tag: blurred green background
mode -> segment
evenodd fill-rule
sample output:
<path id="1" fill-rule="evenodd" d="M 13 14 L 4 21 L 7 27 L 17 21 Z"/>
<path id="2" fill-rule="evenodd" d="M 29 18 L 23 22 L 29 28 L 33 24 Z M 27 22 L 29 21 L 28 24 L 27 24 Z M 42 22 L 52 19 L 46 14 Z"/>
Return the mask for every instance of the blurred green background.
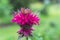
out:
<path id="1" fill-rule="evenodd" d="M 60 0 L 0 0 L 0 40 L 17 40 L 18 39 L 18 35 L 17 32 L 19 28 L 19 26 L 13 23 L 11 23 L 11 20 L 13 16 L 12 17 L 13 11 L 21 10 L 20 9 L 21 7 L 28 8 L 30 8 L 32 11 L 37 13 L 37 14 L 40 18 L 40 25 L 38 26 L 34 26 L 35 30 L 33 32 L 33 37 L 30 37 L 29 40 L 31 39 L 32 40 L 60 40 Z M 25 40 L 25 38 L 22 39 Z"/>

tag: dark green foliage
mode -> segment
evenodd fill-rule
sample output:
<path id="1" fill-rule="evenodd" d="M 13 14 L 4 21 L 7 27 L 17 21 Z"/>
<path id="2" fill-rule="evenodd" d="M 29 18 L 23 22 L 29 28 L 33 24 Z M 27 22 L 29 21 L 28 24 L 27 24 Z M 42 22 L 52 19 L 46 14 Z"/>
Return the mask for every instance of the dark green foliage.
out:
<path id="1" fill-rule="evenodd" d="M 41 10 L 41 14 L 45 16 L 47 16 L 48 12 L 47 14 L 47 8 L 45 7 Z"/>
<path id="2" fill-rule="evenodd" d="M 13 5 L 15 12 L 18 8 L 19 10 L 22 6 L 23 7 L 27 8 L 30 2 L 30 0 L 10 0 L 10 3 Z"/>

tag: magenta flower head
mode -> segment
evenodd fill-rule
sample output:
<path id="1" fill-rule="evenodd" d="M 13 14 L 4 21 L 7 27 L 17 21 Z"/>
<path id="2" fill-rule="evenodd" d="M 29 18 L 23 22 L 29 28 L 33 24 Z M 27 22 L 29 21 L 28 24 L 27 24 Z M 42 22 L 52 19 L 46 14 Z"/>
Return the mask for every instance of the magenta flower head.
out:
<path id="1" fill-rule="evenodd" d="M 18 34 L 22 35 L 23 36 L 27 36 L 25 37 L 32 35 L 32 30 L 33 30 L 32 26 L 35 25 L 39 25 L 39 18 L 36 16 L 38 15 L 36 15 L 29 9 L 20 8 L 22 9 L 18 11 L 20 12 L 15 12 L 15 14 L 12 20 L 13 24 L 14 22 L 20 26 L 20 31 L 19 29 Z"/>

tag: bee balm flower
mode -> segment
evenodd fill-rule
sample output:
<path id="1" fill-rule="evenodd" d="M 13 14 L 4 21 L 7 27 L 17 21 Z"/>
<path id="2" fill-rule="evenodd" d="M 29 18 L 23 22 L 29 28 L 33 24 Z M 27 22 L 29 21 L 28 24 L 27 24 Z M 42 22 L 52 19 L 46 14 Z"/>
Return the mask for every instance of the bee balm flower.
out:
<path id="1" fill-rule="evenodd" d="M 38 25 L 39 23 L 39 19 L 36 14 L 35 16 L 34 13 L 29 9 L 20 8 L 22 9 L 18 12 L 15 12 L 15 14 L 12 20 L 13 24 L 14 22 L 20 26 L 20 31 L 19 29 L 18 34 L 22 35 L 23 36 L 27 36 L 32 35 L 32 30 L 33 30 L 32 26 L 34 25 Z"/>

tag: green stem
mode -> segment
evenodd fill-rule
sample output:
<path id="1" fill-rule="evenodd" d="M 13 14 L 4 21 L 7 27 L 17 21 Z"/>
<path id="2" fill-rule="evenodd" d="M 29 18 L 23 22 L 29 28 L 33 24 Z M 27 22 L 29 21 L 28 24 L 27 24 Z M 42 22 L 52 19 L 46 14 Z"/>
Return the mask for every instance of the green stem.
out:
<path id="1" fill-rule="evenodd" d="M 26 37 L 26 40 L 28 40 L 28 37 Z"/>

